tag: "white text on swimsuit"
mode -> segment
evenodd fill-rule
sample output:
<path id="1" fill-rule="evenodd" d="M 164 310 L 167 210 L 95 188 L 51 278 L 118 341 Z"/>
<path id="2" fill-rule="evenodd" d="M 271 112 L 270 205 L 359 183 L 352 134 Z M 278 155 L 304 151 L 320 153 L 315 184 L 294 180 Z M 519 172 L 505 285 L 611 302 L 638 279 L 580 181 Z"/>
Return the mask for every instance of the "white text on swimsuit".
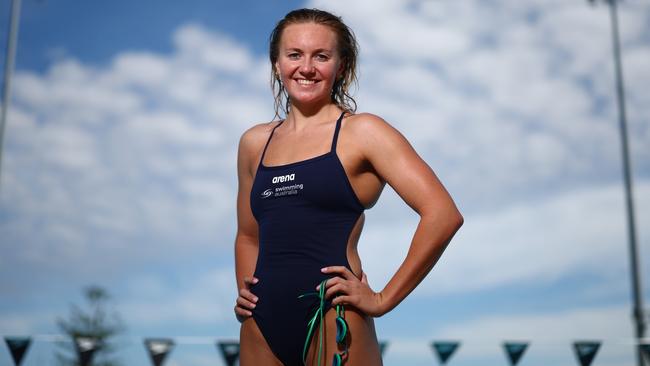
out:
<path id="1" fill-rule="evenodd" d="M 295 173 L 291 173 L 293 174 L 289 174 L 281 176 L 277 176 L 272 178 L 272 183 L 281 183 L 285 182 L 292 181 L 295 179 Z"/>

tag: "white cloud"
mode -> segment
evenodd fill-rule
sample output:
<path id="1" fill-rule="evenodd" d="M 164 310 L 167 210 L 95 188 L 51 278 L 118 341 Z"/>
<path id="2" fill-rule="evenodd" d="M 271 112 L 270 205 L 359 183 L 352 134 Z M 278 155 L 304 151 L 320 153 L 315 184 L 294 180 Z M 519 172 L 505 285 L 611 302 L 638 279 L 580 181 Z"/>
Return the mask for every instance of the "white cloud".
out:
<path id="1" fill-rule="evenodd" d="M 123 253 L 115 253 L 116 248 L 128 249 L 133 256 L 165 256 L 207 243 L 226 249 L 232 240 L 218 233 L 232 233 L 232 220 L 225 219 L 234 209 L 235 194 L 235 153 L 239 134 L 253 123 L 272 115 L 261 99 L 270 96 L 266 82 L 252 80 L 266 71 L 266 65 L 253 57 L 249 50 L 224 35 L 210 32 L 197 24 L 178 28 L 174 38 L 176 50 L 168 56 L 132 51 L 119 55 L 106 67 L 89 66 L 72 59 L 58 60 L 44 75 L 23 71 L 16 74 L 15 107 L 11 111 L 7 130 L 4 175 L 5 207 L 16 213 L 11 222 L 1 222 L 3 233 L 23 243 L 12 255 L 18 260 L 14 265 L 69 268 L 70 263 L 86 262 L 88 271 L 98 270 L 92 263 L 101 258 L 112 267 L 123 261 Z M 141 244 L 143 238 L 161 249 L 154 254 Z M 176 243 L 180 238 L 189 238 L 182 249 Z M 58 254 L 56 264 L 49 260 L 54 252 Z"/>
<path id="2" fill-rule="evenodd" d="M 572 275 L 587 274 L 602 279 L 602 285 L 620 287 L 627 283 L 628 255 L 622 189 L 618 186 L 606 186 L 564 193 L 553 197 L 533 199 L 498 211 L 466 215 L 465 224 L 454 239 L 433 271 L 414 293 L 423 296 L 452 292 L 468 292 L 513 284 L 544 285 Z M 398 267 L 405 256 L 418 219 L 416 215 L 404 216 L 405 212 L 395 212 L 392 219 L 373 221 L 373 217 L 369 216 L 359 247 L 365 270 L 376 289 L 381 289 Z M 636 185 L 637 222 L 641 223 L 650 216 L 650 184 L 644 181 Z M 641 254 L 650 250 L 650 242 L 643 228 L 640 242 Z"/>
<path id="3" fill-rule="evenodd" d="M 208 242 L 221 230 L 232 231 L 232 220 L 224 221 L 234 207 L 234 163 L 237 136 L 254 121 L 269 116 L 270 97 L 266 80 L 267 62 L 226 36 L 191 24 L 179 28 L 174 36 L 175 52 L 168 56 L 130 51 L 117 56 L 106 68 L 92 67 L 71 59 L 60 60 L 43 75 L 22 72 L 16 76 L 16 105 L 8 131 L 5 177 L 13 206 L 23 214 L 46 224 L 38 244 L 47 253 L 66 240 L 48 240 L 50 231 L 64 233 L 80 242 L 94 239 L 96 231 L 115 236 L 112 241 L 125 248 L 130 237 L 145 235 L 165 246 L 157 237 L 177 238 L 190 228 L 198 242 Z M 360 99 L 364 108 L 385 116 L 407 135 L 425 158 L 434 166 L 467 213 L 509 206 L 513 202 L 544 191 L 576 191 L 589 179 L 609 181 L 618 177 L 618 147 L 612 105 L 605 105 L 606 114 L 593 113 L 594 97 L 574 77 L 584 74 L 597 84 L 597 95 L 610 92 L 609 76 L 589 73 L 601 70 L 605 51 L 586 39 L 608 35 L 600 12 L 581 5 L 463 4 L 439 2 L 423 5 L 388 2 L 369 7 L 377 18 L 365 17 L 339 7 L 370 50 L 364 51 Z M 634 41 L 642 28 L 632 14 L 622 11 L 633 31 L 626 30 L 633 74 L 646 75 L 639 61 L 648 50 L 648 45 Z M 649 153 L 640 147 L 650 142 L 650 127 L 635 123 L 632 145 L 639 174 L 647 174 Z M 565 54 L 567 69 L 557 68 L 557 56 Z M 643 118 L 650 109 L 632 109 L 630 114 Z M 643 94 L 633 81 L 630 98 Z M 6 230 L 20 236 L 20 224 Z M 572 32 L 561 33 L 559 26 L 574 27 Z M 537 14 L 534 24 L 526 21 L 528 14 Z M 480 179 L 481 186 L 466 184 Z M 57 230 L 46 227 L 57 221 Z M 335 9 L 341 4 L 328 2 Z"/>
<path id="4" fill-rule="evenodd" d="M 210 68 L 229 73 L 243 73 L 254 67 L 254 62 L 249 51 L 244 47 L 238 43 L 230 39 L 219 34 L 205 32 L 205 29 L 195 25 L 188 25 L 180 28 L 174 35 L 174 42 L 183 57 L 179 58 L 183 62 L 198 65 L 204 68 Z"/>
<path id="5" fill-rule="evenodd" d="M 18 313 L 5 313 L 0 316 L 0 329 L 2 329 L 2 333 L 8 335 L 27 335 L 32 334 L 38 322 L 44 319 L 35 319 L 33 314 L 26 315 L 23 311 Z"/>
<path id="6" fill-rule="evenodd" d="M 119 288 L 116 292 L 111 291 L 114 298 L 108 306 L 119 313 L 129 334 L 143 336 L 142 329 L 176 329 L 164 336 L 175 337 L 184 335 L 178 333 L 178 328 L 193 326 L 215 329 L 211 333 L 216 337 L 237 333 L 238 324 L 233 311 L 237 292 L 233 267 L 226 267 L 201 271 L 191 276 L 183 275 L 179 270 L 173 280 L 151 272 L 143 271 L 132 274 L 124 285 L 114 284 L 113 288 Z M 66 294 L 62 294 L 57 298 L 49 299 L 47 309 L 30 307 L 3 312 L 0 316 L 0 334 L 41 334 L 45 332 L 59 332 L 55 325 L 55 320 L 67 314 L 67 303 L 61 299 Z M 39 299 L 47 299 L 48 291 L 45 289 L 30 296 Z M 17 290 L 3 292 L 8 295 L 19 294 Z"/>
<path id="7" fill-rule="evenodd" d="M 351 8 L 346 1 L 312 1 L 309 6 L 319 6 L 339 12 L 360 37 L 362 61 L 359 99 L 361 108 L 382 115 L 404 132 L 426 159 L 442 174 L 445 183 L 465 201 L 464 206 L 473 209 L 496 208 L 543 190 L 572 189 L 586 185 L 591 181 L 602 183 L 618 180 L 620 164 L 610 45 L 609 20 L 605 6 L 592 8 L 586 3 L 575 3 L 539 1 L 522 3 L 504 2 L 383 2 L 381 6 L 361 2 Z M 650 73 L 641 65 L 643 57 L 650 47 L 644 35 L 644 20 L 649 9 L 638 3 L 621 6 L 622 32 L 626 47 L 624 56 L 630 55 L 627 92 L 631 102 L 647 94 L 641 81 Z M 631 141 L 637 171 L 646 176 L 650 170 L 650 150 L 642 148 L 650 144 L 649 111 L 645 104 L 633 102 L 629 105 L 630 124 L 634 130 Z M 479 186 L 469 186 L 466 181 L 478 179 L 483 183 Z M 356 7 L 373 10 L 357 12 Z M 461 34 L 463 40 L 456 39 L 455 34 Z"/>
<path id="8" fill-rule="evenodd" d="M 139 52 L 125 52 L 117 56 L 113 62 L 112 77 L 107 80 L 118 85 L 130 84 L 143 87 L 150 90 L 165 86 L 167 79 L 172 76 L 171 66 L 171 61 L 162 56 L 141 51 Z"/>
<path id="9" fill-rule="evenodd" d="M 223 328 L 224 324 L 233 328 L 238 323 L 235 319 L 233 310 L 237 292 L 234 276 L 234 271 L 233 267 L 228 267 L 204 272 L 195 277 L 183 279 L 170 283 L 157 276 L 149 275 L 141 275 L 133 279 L 129 286 L 127 299 L 119 304 L 120 311 L 126 316 L 126 320 L 137 327 L 148 326 L 160 326 L 186 324 L 194 324 L 204 326 L 212 324 Z"/>
<path id="10" fill-rule="evenodd" d="M 542 342 L 555 343 L 565 342 L 569 340 L 592 339 L 599 339 L 617 342 L 631 342 L 633 338 L 630 315 L 630 310 L 628 306 L 617 305 L 609 307 L 597 308 L 584 308 L 572 309 L 555 313 L 544 313 L 517 315 L 509 315 L 487 316 L 480 319 L 474 319 L 469 323 L 451 325 L 438 331 L 436 336 L 479 341 L 518 339 L 525 340 L 529 339 Z"/>
<path id="11" fill-rule="evenodd" d="M 493 363 L 505 362 L 505 354 L 502 346 L 503 342 L 529 342 L 529 346 L 521 360 L 522 364 L 531 365 L 559 364 L 570 365 L 576 363 L 572 344 L 576 341 L 593 340 L 602 342 L 596 357 L 596 364 L 626 366 L 632 361 L 633 339 L 628 307 L 616 305 L 607 307 L 573 308 L 565 311 L 509 315 L 490 315 L 443 327 L 426 337 L 420 338 L 403 338 L 395 339 L 387 338 L 389 346 L 385 359 L 387 364 L 399 364 L 400 360 L 409 359 L 411 365 L 430 364 L 435 357 L 430 345 L 434 341 L 460 341 L 460 346 L 454 354 L 450 362 L 460 365 L 469 365 L 488 362 Z"/>
<path id="12" fill-rule="evenodd" d="M 313 1 L 306 5 L 339 10 L 361 39 L 359 110 L 381 114 L 403 132 L 450 189 L 466 217 L 466 223 L 436 269 L 414 294 L 424 297 L 434 293 L 464 293 L 516 283 L 547 284 L 577 273 L 591 273 L 604 283 L 584 292 L 606 292 L 625 281 L 627 261 L 620 182 L 620 163 L 609 44 L 609 25 L 604 6 L 591 9 L 585 2 L 541 1 L 527 2 L 493 2 Z M 7 129 L 3 170 L 0 274 L 26 273 L 23 291 L 65 277 L 91 279 L 122 271 L 133 283 L 123 309 L 133 322 L 142 326 L 183 321 L 189 324 L 226 324 L 232 312 L 234 283 L 229 265 L 199 275 L 197 283 L 184 279 L 172 285 L 159 278 L 139 278 L 140 265 L 206 258 L 206 252 L 231 255 L 234 232 L 235 159 L 238 137 L 245 128 L 272 117 L 267 60 L 226 35 L 189 23 L 173 34 L 174 50 L 168 56 L 145 51 L 121 52 L 106 66 L 88 65 L 65 55 L 43 74 L 21 71 L 15 77 L 14 104 Z M 643 254 L 649 250 L 650 236 L 642 224 L 650 219 L 650 149 L 650 109 L 646 90 L 650 75 L 646 62 L 650 54 L 644 23 L 649 11 L 647 4 L 631 1 L 621 5 L 632 149 L 637 185 L 639 235 Z M 388 190 L 368 218 L 359 248 L 374 287 L 386 282 L 405 254 L 418 217 Z M 487 335 L 503 321 L 502 336 L 518 337 L 517 324 L 557 324 L 574 319 L 580 327 L 598 316 L 620 319 L 620 309 L 598 309 L 551 314 L 481 319 L 477 329 Z M 33 330 L 47 320 L 12 312 L 0 319 L 0 329 Z M 397 341 L 389 353 L 432 361 L 427 347 L 417 351 L 405 340 Z M 470 322 L 445 330 L 460 337 L 474 325 Z M 597 335 L 606 328 L 586 327 Z M 623 331 L 608 321 L 601 326 Z M 647 264 L 644 278 L 650 278 Z"/>
<path id="13" fill-rule="evenodd" d="M 545 360 L 560 360 L 567 363 L 574 357 L 571 345 L 573 341 L 594 340 L 603 342 L 597 356 L 598 362 L 623 365 L 622 360 L 630 360 L 633 341 L 629 309 L 625 306 L 611 306 L 613 307 L 572 309 L 564 312 L 506 316 L 490 316 L 480 319 L 474 319 L 470 323 L 458 324 L 439 331 L 439 336 L 464 340 L 463 354 L 472 358 L 484 359 L 491 356 L 499 356 L 503 354 L 499 344 L 506 340 L 531 342 L 530 347 L 525 356 L 526 360 L 533 359 L 538 362 Z"/>

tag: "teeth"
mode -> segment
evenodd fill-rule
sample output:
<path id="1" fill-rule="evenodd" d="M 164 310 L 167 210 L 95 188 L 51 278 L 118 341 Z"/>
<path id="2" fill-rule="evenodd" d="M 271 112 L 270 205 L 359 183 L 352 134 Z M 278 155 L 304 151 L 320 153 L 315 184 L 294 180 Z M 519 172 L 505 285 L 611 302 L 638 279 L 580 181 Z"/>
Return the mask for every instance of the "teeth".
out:
<path id="1" fill-rule="evenodd" d="M 298 79 L 297 82 L 302 85 L 310 85 L 315 83 L 315 80 Z"/>

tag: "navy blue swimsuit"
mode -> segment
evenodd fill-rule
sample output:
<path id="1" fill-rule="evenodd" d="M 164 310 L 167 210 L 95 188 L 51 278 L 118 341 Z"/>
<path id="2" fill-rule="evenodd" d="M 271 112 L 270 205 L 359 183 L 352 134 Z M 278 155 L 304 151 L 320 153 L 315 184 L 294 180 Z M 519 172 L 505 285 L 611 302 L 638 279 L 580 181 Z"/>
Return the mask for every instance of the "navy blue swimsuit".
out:
<path id="1" fill-rule="evenodd" d="M 336 152 L 336 145 L 343 113 L 336 122 L 330 151 L 322 155 L 294 163 L 277 166 L 267 166 L 263 164 L 264 156 L 275 130 L 282 122 L 275 126 L 270 134 L 263 151 L 251 191 L 250 202 L 253 214 L 259 225 L 259 252 L 254 276 L 260 279 L 251 289 L 259 298 L 253 317 L 274 354 L 285 366 L 302 365 L 302 352 L 307 332 L 307 323 L 318 303 L 318 299 L 313 297 L 297 298 L 302 294 L 314 292 L 316 287 L 323 279 L 330 278 L 319 270 L 326 266 L 342 265 L 350 268 L 346 254 L 348 240 L 354 226 L 364 209 L 354 192 Z"/>

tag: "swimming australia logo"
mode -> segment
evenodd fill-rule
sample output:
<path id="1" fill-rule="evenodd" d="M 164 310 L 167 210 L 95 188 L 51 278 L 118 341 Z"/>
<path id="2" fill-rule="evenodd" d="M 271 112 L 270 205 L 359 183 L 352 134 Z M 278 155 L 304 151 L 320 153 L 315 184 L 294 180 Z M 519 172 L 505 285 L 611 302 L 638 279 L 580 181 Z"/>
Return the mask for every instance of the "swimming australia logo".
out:
<path id="1" fill-rule="evenodd" d="M 269 189 L 265 190 L 265 191 L 261 193 L 261 197 L 263 198 L 267 198 L 271 196 L 273 193 L 273 189 Z"/>
<path id="2" fill-rule="evenodd" d="M 291 173 L 293 174 L 289 174 L 281 176 L 276 176 L 272 178 L 272 183 L 281 183 L 285 182 L 292 181 L 295 179 L 295 173 Z"/>

